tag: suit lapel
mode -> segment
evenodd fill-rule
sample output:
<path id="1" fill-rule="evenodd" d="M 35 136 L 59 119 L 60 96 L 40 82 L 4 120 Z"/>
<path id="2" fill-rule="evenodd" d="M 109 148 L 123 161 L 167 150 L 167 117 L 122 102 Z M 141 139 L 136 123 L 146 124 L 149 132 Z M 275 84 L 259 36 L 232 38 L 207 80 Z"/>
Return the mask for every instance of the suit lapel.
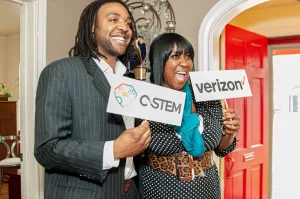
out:
<path id="1" fill-rule="evenodd" d="M 111 87 L 103 72 L 95 62 L 92 58 L 81 58 L 82 61 L 87 71 L 93 78 L 92 82 L 97 91 L 103 96 L 106 102 L 108 102 L 110 91 Z M 124 121 L 121 115 L 113 114 L 112 114 L 118 121 L 121 125 L 125 127 Z M 107 113 L 110 114 L 112 113 Z"/>

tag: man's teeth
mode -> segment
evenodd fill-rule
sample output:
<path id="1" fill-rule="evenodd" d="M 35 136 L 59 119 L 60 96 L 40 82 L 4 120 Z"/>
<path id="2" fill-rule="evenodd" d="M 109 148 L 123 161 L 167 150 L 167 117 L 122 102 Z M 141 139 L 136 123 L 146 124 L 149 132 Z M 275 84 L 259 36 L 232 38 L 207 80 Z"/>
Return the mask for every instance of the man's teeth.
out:
<path id="1" fill-rule="evenodd" d="M 126 40 L 122 37 L 111 37 L 115 40 L 124 41 Z"/>

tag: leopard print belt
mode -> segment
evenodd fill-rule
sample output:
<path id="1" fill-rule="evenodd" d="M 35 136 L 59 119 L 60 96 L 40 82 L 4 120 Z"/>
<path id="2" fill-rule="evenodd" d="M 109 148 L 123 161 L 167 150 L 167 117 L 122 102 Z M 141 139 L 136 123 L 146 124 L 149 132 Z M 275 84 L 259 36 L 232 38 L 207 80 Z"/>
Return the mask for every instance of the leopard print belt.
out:
<path id="1" fill-rule="evenodd" d="M 192 180 L 197 176 L 205 176 L 204 171 L 208 169 L 212 166 L 212 151 L 207 151 L 209 152 L 205 152 L 203 156 L 199 157 L 193 157 L 185 152 L 182 152 L 173 156 L 159 156 L 152 153 L 147 154 L 147 165 L 151 167 L 152 169 L 161 171 L 167 173 L 176 175 L 180 181 L 187 181 Z"/>

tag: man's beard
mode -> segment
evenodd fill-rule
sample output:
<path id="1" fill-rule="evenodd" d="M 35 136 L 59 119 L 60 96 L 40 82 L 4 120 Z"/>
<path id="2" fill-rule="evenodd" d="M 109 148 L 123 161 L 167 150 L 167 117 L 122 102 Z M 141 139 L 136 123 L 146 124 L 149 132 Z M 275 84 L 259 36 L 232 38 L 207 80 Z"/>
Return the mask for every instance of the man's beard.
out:
<path id="1" fill-rule="evenodd" d="M 101 35 L 97 35 L 99 36 L 96 39 L 96 43 L 101 46 L 101 48 L 106 52 L 101 52 L 99 53 L 103 54 L 101 53 L 108 54 L 114 57 L 118 57 L 124 55 L 126 51 L 127 50 L 119 50 L 115 48 L 114 47 L 111 42 L 112 41 L 110 41 Z M 126 49 L 128 47 L 127 45 Z"/>

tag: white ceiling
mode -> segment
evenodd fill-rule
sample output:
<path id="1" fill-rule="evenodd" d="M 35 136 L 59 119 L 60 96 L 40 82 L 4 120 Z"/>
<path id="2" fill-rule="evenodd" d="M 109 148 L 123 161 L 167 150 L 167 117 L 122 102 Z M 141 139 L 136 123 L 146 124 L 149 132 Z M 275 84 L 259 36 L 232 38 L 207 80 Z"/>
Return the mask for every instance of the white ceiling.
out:
<path id="1" fill-rule="evenodd" d="M 10 2 L 6 0 L 0 0 L 0 36 L 8 36 L 10 35 L 19 34 L 20 30 L 20 5 Z"/>
<path id="2" fill-rule="evenodd" d="M 20 5 L 10 2 L 6 0 L 0 0 L 0 36 L 7 36 L 15 34 L 19 34 L 20 28 Z M 273 7 L 288 6 L 293 5 L 300 4 L 297 0 L 270 0 L 270 1 L 254 7 L 254 8 L 251 9 L 261 9 Z"/>

